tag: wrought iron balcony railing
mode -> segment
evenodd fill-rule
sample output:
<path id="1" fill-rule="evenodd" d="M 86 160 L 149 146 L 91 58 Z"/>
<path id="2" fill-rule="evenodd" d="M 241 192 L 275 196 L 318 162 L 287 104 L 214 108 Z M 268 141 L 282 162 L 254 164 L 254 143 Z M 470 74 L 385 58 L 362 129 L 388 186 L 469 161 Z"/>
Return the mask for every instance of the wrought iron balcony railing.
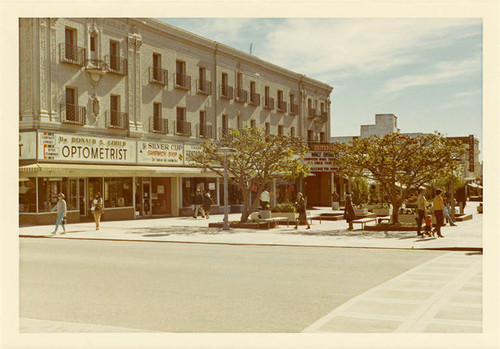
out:
<path id="1" fill-rule="evenodd" d="M 149 81 L 150 83 L 154 83 L 166 86 L 168 83 L 168 71 L 165 69 L 163 69 L 155 67 L 149 67 Z"/>
<path id="2" fill-rule="evenodd" d="M 149 131 L 153 133 L 168 134 L 168 119 L 167 119 L 160 117 L 154 116 L 149 119 Z"/>
<path id="3" fill-rule="evenodd" d="M 277 107 L 277 111 L 279 112 L 283 112 L 283 113 L 287 111 L 287 103 L 286 101 L 278 100 Z"/>
<path id="4" fill-rule="evenodd" d="M 226 85 L 221 85 L 220 88 L 220 97 L 224 99 L 232 99 L 233 97 L 233 87 Z"/>
<path id="5" fill-rule="evenodd" d="M 190 90 L 191 86 L 191 77 L 185 74 L 174 73 L 174 86 L 177 88 L 186 90 Z"/>
<path id="6" fill-rule="evenodd" d="M 86 125 L 86 107 L 76 105 L 68 104 L 60 104 L 60 118 L 62 123 L 78 125 Z"/>
<path id="7" fill-rule="evenodd" d="M 273 110 L 274 108 L 274 98 L 268 97 L 264 97 L 264 108 L 267 109 Z"/>
<path id="8" fill-rule="evenodd" d="M 250 104 L 251 104 L 255 106 L 260 106 L 260 94 L 256 93 L 250 93 L 249 105 Z"/>
<path id="9" fill-rule="evenodd" d="M 96 59 L 85 59 L 85 68 L 89 70 L 103 70 L 103 71 L 108 69 L 106 62 L 104 60 Z"/>
<path id="10" fill-rule="evenodd" d="M 128 114 L 127 113 L 111 110 L 110 111 L 106 111 L 106 119 L 105 121 L 107 129 L 108 128 L 126 130 L 128 130 L 129 126 Z"/>
<path id="11" fill-rule="evenodd" d="M 75 45 L 71 44 L 61 43 L 60 46 L 60 61 L 68 63 L 77 65 L 84 66 L 85 62 L 85 52 L 86 52 L 85 48 L 79 47 Z"/>
<path id="12" fill-rule="evenodd" d="M 298 104 L 290 104 L 290 114 L 295 115 L 299 114 L 298 113 Z"/>
<path id="13" fill-rule="evenodd" d="M 212 138 L 212 125 L 203 124 L 199 124 L 198 127 L 198 137 L 211 138 Z"/>
<path id="14" fill-rule="evenodd" d="M 208 95 L 210 95 L 212 92 L 212 86 L 210 81 L 204 80 L 197 80 L 196 84 L 197 86 L 197 93 Z"/>
<path id="15" fill-rule="evenodd" d="M 190 122 L 182 121 L 178 121 L 178 120 L 174 122 L 175 126 L 174 126 L 176 134 L 179 135 L 189 137 L 191 137 L 191 124 Z"/>
<path id="16" fill-rule="evenodd" d="M 236 87 L 235 92 L 234 100 L 238 102 L 245 103 L 247 102 L 248 98 L 248 92 L 245 90 L 238 88 L 237 89 Z"/>
<path id="17" fill-rule="evenodd" d="M 115 55 L 106 55 L 105 58 L 106 63 L 108 64 L 108 68 L 109 72 L 116 73 L 114 74 L 124 75 L 124 76 L 128 74 L 128 60 Z"/>

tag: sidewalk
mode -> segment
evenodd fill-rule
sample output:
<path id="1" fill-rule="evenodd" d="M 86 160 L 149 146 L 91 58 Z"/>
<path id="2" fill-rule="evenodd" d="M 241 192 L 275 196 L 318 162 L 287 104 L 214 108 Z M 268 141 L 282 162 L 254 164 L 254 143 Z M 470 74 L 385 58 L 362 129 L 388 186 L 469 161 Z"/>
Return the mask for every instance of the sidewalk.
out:
<path id="1" fill-rule="evenodd" d="M 347 225 L 345 221 L 320 221 L 314 220 L 310 230 L 305 230 L 305 226 L 299 226 L 298 230 L 282 225 L 277 228 L 267 230 L 233 229 L 226 231 L 219 228 L 208 228 L 208 222 L 221 222 L 224 217 L 220 214 L 211 216 L 209 220 L 201 218 L 181 217 L 102 222 L 100 231 L 95 231 L 95 223 L 81 223 L 69 224 L 67 228 L 68 233 L 60 236 L 61 228 L 56 236 L 49 234 L 53 229 L 53 225 L 20 227 L 19 237 L 34 237 L 64 239 L 89 239 L 155 242 L 236 244 L 304 246 L 370 248 L 418 249 L 464 250 L 473 251 L 482 250 L 482 214 L 476 214 L 477 203 L 472 202 L 467 204 L 465 213 L 473 213 L 473 219 L 468 221 L 460 222 L 454 228 L 448 225 L 442 228 L 442 232 L 445 238 L 421 238 L 416 236 L 416 232 L 376 232 L 357 229 L 350 231 L 346 230 Z M 240 214 L 229 214 L 229 221 L 239 220 Z M 328 207 L 312 211 L 316 214 L 323 212 L 332 212 Z"/>

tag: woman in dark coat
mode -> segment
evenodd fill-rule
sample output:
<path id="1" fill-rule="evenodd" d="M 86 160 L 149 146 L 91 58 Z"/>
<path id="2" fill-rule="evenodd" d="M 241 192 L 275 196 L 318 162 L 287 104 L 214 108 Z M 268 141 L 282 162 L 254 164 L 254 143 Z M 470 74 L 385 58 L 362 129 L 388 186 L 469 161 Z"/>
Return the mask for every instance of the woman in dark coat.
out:
<path id="1" fill-rule="evenodd" d="M 299 192 L 297 195 L 297 202 L 295 202 L 295 206 L 297 211 L 299 215 L 297 221 L 296 220 L 296 225 L 294 229 L 297 229 L 299 224 L 303 223 L 307 224 L 307 228 L 305 229 L 310 229 L 310 226 L 307 220 L 306 211 L 306 203 L 302 193 Z"/>
<path id="2" fill-rule="evenodd" d="M 211 195 L 208 193 L 204 194 L 203 203 L 202 207 L 205 213 L 206 220 L 207 219 L 209 219 L 211 207 L 214 203 L 212 199 L 211 200 Z"/>
<path id="3" fill-rule="evenodd" d="M 351 194 L 348 192 L 346 192 L 345 208 L 344 212 L 344 216 L 343 216 L 349 224 L 349 226 L 348 230 L 353 230 L 353 225 L 352 221 L 356 218 L 354 210 L 351 199 Z"/>

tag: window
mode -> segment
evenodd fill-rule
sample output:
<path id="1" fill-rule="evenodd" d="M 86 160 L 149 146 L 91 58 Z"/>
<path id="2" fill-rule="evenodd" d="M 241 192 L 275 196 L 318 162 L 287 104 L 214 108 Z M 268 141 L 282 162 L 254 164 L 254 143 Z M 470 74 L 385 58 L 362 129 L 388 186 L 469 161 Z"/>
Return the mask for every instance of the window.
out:
<path id="1" fill-rule="evenodd" d="M 77 121 L 78 119 L 77 111 L 77 107 L 76 88 L 66 87 L 65 99 L 66 107 L 66 120 L 71 121 Z"/>
<path id="2" fill-rule="evenodd" d="M 90 50 L 91 52 L 95 52 L 96 50 L 96 40 L 97 38 L 95 34 L 92 34 L 90 38 Z"/>
<path id="3" fill-rule="evenodd" d="M 320 142 L 323 143 L 325 142 L 325 134 L 324 132 L 320 132 Z"/>
<path id="4" fill-rule="evenodd" d="M 250 84 L 250 92 L 252 96 L 251 96 L 252 101 L 253 99 L 252 97 L 256 92 L 256 83 L 253 81 L 251 81 Z"/>
<path id="5" fill-rule="evenodd" d="M 312 142 L 313 140 L 313 130 L 308 130 L 307 133 L 307 138 L 308 142 Z"/>
<path id="6" fill-rule="evenodd" d="M 236 86 L 237 89 L 242 89 L 243 87 L 243 77 L 242 73 L 237 73 L 237 77 Z"/>
<path id="7" fill-rule="evenodd" d="M 226 73 L 222 73 L 222 84 L 223 88 L 228 86 L 228 74 Z"/>
<path id="8" fill-rule="evenodd" d="M 176 73 L 179 74 L 185 74 L 185 63 L 186 62 L 177 60 L 176 63 Z"/>
<path id="9" fill-rule="evenodd" d="M 186 136 L 190 136 L 191 134 L 191 127 L 190 123 L 186 122 L 186 108 L 182 107 L 177 107 L 177 114 L 176 118 L 177 118 L 176 128 L 176 132 L 179 134 Z"/>
<path id="10" fill-rule="evenodd" d="M 161 118 L 161 103 L 153 103 L 153 114 L 155 118 Z"/>
<path id="11" fill-rule="evenodd" d="M 250 125 L 251 127 L 255 127 L 256 126 L 256 122 L 253 118 L 251 121 L 250 119 Z"/>
<path id="12" fill-rule="evenodd" d="M 223 132 L 227 132 L 228 130 L 228 116 L 227 114 L 223 114 L 222 117 L 222 130 Z"/>
<path id="13" fill-rule="evenodd" d="M 206 111 L 200 111 L 200 122 L 199 120 L 200 125 L 205 125 L 206 123 Z"/>
<path id="14" fill-rule="evenodd" d="M 283 91 L 279 90 L 277 91 L 278 103 L 280 103 L 280 105 L 283 101 Z"/>
<path id="15" fill-rule="evenodd" d="M 278 125 L 278 135 L 281 136 L 283 135 L 283 125 Z"/>
<path id="16" fill-rule="evenodd" d="M 119 42 L 111 40 L 110 43 L 110 69 L 115 70 L 120 70 L 120 66 L 119 47 Z"/>
<path id="17" fill-rule="evenodd" d="M 161 55 L 156 53 L 153 53 L 153 79 L 157 81 L 160 81 L 161 79 Z"/>
<path id="18" fill-rule="evenodd" d="M 199 67 L 199 90 L 204 91 L 206 90 L 205 86 L 206 78 L 206 68 L 202 67 Z"/>
<path id="19" fill-rule="evenodd" d="M 104 193 L 103 197 L 104 201 L 104 208 L 125 207 L 132 207 L 132 178 L 110 177 L 112 178 L 104 178 Z"/>
<path id="20" fill-rule="evenodd" d="M 266 105 L 268 105 L 267 101 L 269 100 L 270 94 L 270 90 L 269 86 L 266 86 L 265 89 L 265 93 Z"/>
<path id="21" fill-rule="evenodd" d="M 77 59 L 76 35 L 76 33 L 77 33 L 75 29 L 66 27 L 65 30 L 65 58 L 71 61 L 76 61 Z"/>
<path id="22" fill-rule="evenodd" d="M 294 94 L 290 94 L 290 104 L 295 104 L 295 98 Z"/>
<path id="23" fill-rule="evenodd" d="M 242 128 L 241 116 L 239 114 L 237 117 L 237 128 L 240 129 Z"/>
<path id="24" fill-rule="evenodd" d="M 63 192 L 65 195 L 65 202 L 66 200 L 68 210 L 77 210 L 77 178 L 56 178 L 52 177 L 50 178 L 38 178 L 38 207 L 39 212 L 48 212 L 57 204 L 58 198 L 58 193 Z"/>
<path id="25" fill-rule="evenodd" d="M 325 111 L 324 105 L 325 106 L 323 102 L 321 102 L 320 105 L 321 114 L 323 115 Z"/>
<path id="26" fill-rule="evenodd" d="M 265 132 L 266 134 L 270 134 L 270 124 L 271 123 L 267 122 L 265 124 Z"/>
<path id="27" fill-rule="evenodd" d="M 185 108 L 177 107 L 177 122 L 184 122 L 185 120 Z"/>
<path id="28" fill-rule="evenodd" d="M 36 178 L 19 178 L 19 212 L 36 212 Z"/>
<path id="29" fill-rule="evenodd" d="M 291 138 L 295 137 L 295 127 L 291 127 L 290 130 L 290 137 L 293 137 Z"/>

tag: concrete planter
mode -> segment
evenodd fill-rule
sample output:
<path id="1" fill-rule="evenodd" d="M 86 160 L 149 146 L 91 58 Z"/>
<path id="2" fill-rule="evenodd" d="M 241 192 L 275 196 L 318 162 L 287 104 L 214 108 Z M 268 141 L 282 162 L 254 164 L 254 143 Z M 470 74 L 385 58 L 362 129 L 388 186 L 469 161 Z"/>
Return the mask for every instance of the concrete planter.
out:
<path id="1" fill-rule="evenodd" d="M 391 208 L 373 208 L 372 212 L 374 213 L 378 216 L 387 216 L 391 214 L 390 209 Z"/>
<path id="2" fill-rule="evenodd" d="M 271 211 L 269 210 L 260 210 L 259 213 L 260 218 L 263 219 L 267 219 L 271 218 Z"/>
<path id="3" fill-rule="evenodd" d="M 295 221 L 298 216 L 298 214 L 294 212 L 272 212 L 271 214 L 271 218 L 282 217 L 287 217 L 290 222 Z"/>
<path id="4" fill-rule="evenodd" d="M 416 224 L 416 220 L 417 216 L 416 214 L 399 214 L 398 217 L 398 221 L 401 223 L 411 223 Z"/>
<path id="5" fill-rule="evenodd" d="M 360 209 L 354 209 L 355 215 L 358 216 L 362 216 L 367 214 L 368 213 L 368 209 L 366 208 L 362 208 Z"/>

